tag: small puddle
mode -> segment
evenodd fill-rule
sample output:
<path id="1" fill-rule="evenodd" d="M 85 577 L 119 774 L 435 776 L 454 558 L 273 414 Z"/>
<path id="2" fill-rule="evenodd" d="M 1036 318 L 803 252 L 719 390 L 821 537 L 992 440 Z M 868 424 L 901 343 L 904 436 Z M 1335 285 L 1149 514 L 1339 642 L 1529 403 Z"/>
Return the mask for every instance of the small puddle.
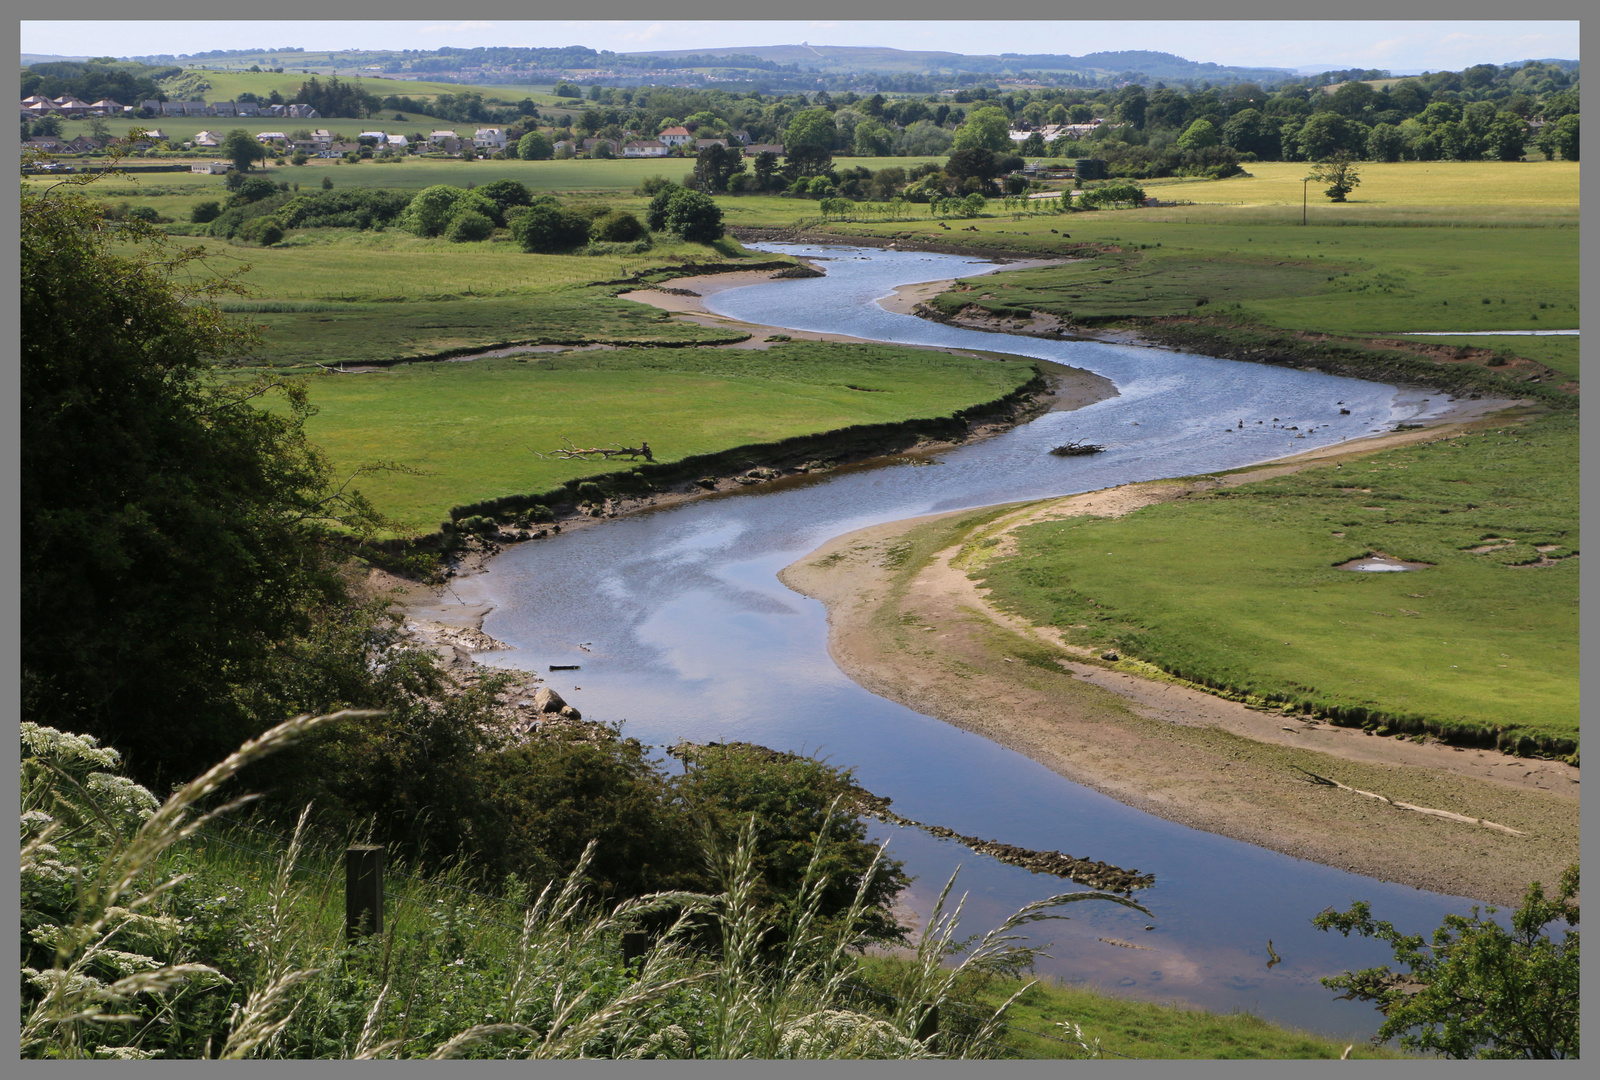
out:
<path id="1" fill-rule="evenodd" d="M 1334 568 L 1343 570 L 1367 572 L 1385 572 L 1427 569 L 1431 564 L 1402 561 L 1386 555 L 1373 554 L 1339 564 Z"/>

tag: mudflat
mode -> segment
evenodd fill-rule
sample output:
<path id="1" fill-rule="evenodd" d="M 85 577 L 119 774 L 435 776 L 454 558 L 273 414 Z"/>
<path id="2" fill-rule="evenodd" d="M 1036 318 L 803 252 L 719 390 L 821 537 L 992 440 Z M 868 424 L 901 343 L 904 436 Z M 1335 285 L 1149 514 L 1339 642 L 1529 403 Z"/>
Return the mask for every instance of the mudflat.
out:
<path id="1" fill-rule="evenodd" d="M 869 690 L 1012 748 L 1072 780 L 1163 818 L 1374 878 L 1506 904 L 1515 903 L 1532 879 L 1552 883 L 1578 855 L 1579 770 L 1565 763 L 1375 735 L 1234 702 L 1063 643 L 1056 634 L 995 609 L 971 577 L 970 539 L 981 532 L 986 551 L 1004 553 L 1009 531 L 1028 522 L 1077 514 L 1117 515 L 1209 485 L 1243 483 L 1328 458 L 1351 458 L 1481 421 L 1489 402 L 1462 402 L 1464 409 L 1429 428 L 1327 447 L 1249 471 L 1198 481 L 1157 481 L 998 509 L 962 511 L 880 525 L 835 538 L 781 572 L 784 583 L 828 607 L 830 654 L 845 672 Z"/>

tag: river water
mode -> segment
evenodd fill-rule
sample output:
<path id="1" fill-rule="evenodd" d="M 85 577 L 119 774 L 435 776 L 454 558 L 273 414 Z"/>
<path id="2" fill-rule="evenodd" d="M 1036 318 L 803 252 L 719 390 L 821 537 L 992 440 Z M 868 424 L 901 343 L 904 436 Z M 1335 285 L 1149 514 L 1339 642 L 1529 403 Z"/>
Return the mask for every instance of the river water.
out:
<path id="1" fill-rule="evenodd" d="M 1028 758 L 872 694 L 845 677 L 828 657 L 823 606 L 782 586 L 775 573 L 831 537 L 866 526 L 928 513 L 1099 489 L 1117 484 L 1236 467 L 1378 431 L 1443 410 L 1445 396 L 1319 374 L 1126 345 L 1039 339 L 971 331 L 886 312 L 874 302 L 900 285 L 983 273 L 994 265 L 968 256 L 771 244 L 764 249 L 818 259 L 827 276 L 751 285 L 707 298 L 712 311 L 752 322 L 902 343 L 987 349 L 1076 365 L 1110 378 L 1120 394 L 1075 412 L 1052 412 L 1002 435 L 925 459 L 905 457 L 718 495 L 514 547 L 492 561 L 475 589 L 495 605 L 483 629 L 514 649 L 481 656 L 487 663 L 546 672 L 549 664 L 581 664 L 581 671 L 547 673 L 548 682 L 592 719 L 625 720 L 625 733 L 659 747 L 687 741 L 741 740 L 824 756 L 911 818 L 1034 849 L 1057 850 L 1156 875 L 1156 885 L 1135 895 L 1153 918 L 1110 904 L 1072 904 L 1070 920 L 1043 924 L 1033 940 L 1054 943 L 1038 971 L 1150 1000 L 1189 1002 L 1218 1012 L 1239 1009 L 1334 1036 L 1368 1036 L 1382 1020 L 1369 1006 L 1337 1001 L 1317 978 L 1390 959 L 1379 945 L 1317 932 L 1308 920 L 1324 908 L 1366 898 L 1379 916 L 1408 931 L 1427 931 L 1472 902 L 1381 882 L 1164 821 L 1065 780 Z M 968 893 L 964 932 L 987 931 L 1024 904 L 1078 886 L 997 862 L 956 842 L 871 822 L 916 879 L 903 900 L 923 918 L 952 870 L 962 867 L 955 894 Z M 1071 437 L 1109 446 L 1095 457 L 1058 458 L 1045 451 Z M 1268 939 L 1282 961 L 1269 967 Z"/>

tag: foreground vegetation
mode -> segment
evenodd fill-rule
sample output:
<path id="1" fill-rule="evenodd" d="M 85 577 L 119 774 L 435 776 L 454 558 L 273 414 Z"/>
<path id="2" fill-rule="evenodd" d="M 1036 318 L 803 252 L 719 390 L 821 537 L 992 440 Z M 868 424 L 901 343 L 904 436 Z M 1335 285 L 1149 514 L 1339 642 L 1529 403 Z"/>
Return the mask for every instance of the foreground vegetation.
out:
<path id="1" fill-rule="evenodd" d="M 1041 902 L 981 940 L 961 943 L 958 964 L 944 965 L 959 938 L 959 907 L 935 910 L 915 952 L 894 958 L 859 954 L 867 898 L 861 892 L 830 920 L 822 917 L 828 863 L 821 835 L 799 849 L 800 903 L 775 923 L 763 905 L 759 829 L 708 841 L 713 892 L 672 892 L 615 905 L 597 904 L 593 845 L 568 877 L 543 886 L 535 876 L 484 883 L 467 863 L 436 875 L 390 860 L 382 932 L 347 941 L 340 897 L 343 862 L 302 818 L 292 837 L 208 817 L 206 793 L 253 759 L 342 718 L 293 721 L 163 804 L 119 774 L 117 755 L 87 739 L 23 725 L 23 1056 L 28 1057 L 166 1058 L 847 1057 L 1117 1057 L 1339 1058 L 1342 1048 L 1331 1040 L 1284 1030 L 1244 1014 L 1220 1016 L 1116 999 L 1017 976 L 1031 954 L 1015 945 L 1014 931 L 1082 900 L 1129 901 L 1083 891 Z M 1395 1057 L 1392 1049 L 1356 1047 L 1353 1057 Z M 643 929 L 650 942 L 635 952 L 622 937 Z"/>
<path id="2" fill-rule="evenodd" d="M 1111 519 L 1076 518 L 1024 527 L 1016 555 L 989 563 L 983 577 L 998 602 L 1040 623 L 1059 627 L 1068 641 L 1122 653 L 1199 684 L 1298 707 L 1396 736 L 1429 733 L 1447 740 L 1576 757 L 1578 745 L 1578 422 L 1566 412 L 1522 417 L 1463 434 L 1246 484 L 1208 491 Z M 1351 573 L 1337 567 L 1375 551 L 1428 566 L 1407 573 Z"/>

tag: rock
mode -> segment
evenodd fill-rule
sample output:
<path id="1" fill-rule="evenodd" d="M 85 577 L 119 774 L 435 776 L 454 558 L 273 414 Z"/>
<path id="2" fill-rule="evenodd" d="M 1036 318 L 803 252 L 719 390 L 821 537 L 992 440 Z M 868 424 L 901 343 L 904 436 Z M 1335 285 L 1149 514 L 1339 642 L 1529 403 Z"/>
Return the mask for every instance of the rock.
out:
<path id="1" fill-rule="evenodd" d="M 538 712 L 545 713 L 559 712 L 564 709 L 569 708 L 562 697 L 554 690 L 547 686 L 542 686 L 535 694 L 533 700 L 533 706 Z"/>
<path id="2" fill-rule="evenodd" d="M 566 719 L 575 721 L 581 719 L 581 712 L 569 705 L 563 705 L 558 711 L 558 715 Z"/>
<path id="3" fill-rule="evenodd" d="M 1120 660 L 1120 655 L 1115 649 L 1102 652 L 1101 659 L 1114 662 Z"/>

